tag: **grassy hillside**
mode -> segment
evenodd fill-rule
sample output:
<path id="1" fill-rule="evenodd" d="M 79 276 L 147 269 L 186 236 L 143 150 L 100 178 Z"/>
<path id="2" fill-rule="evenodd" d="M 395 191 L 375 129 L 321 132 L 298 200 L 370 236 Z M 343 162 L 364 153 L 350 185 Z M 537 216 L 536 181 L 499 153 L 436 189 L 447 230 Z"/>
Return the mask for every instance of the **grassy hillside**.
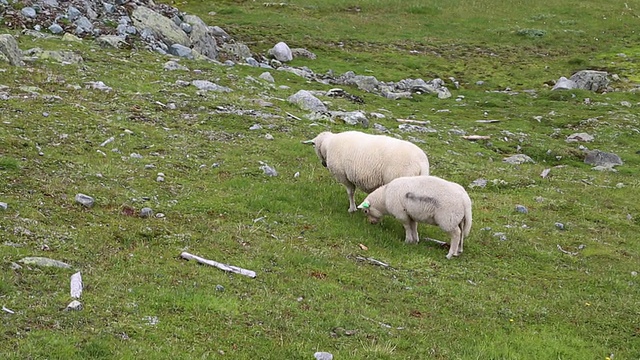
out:
<path id="1" fill-rule="evenodd" d="M 414 141 L 428 153 L 433 174 L 465 185 L 474 203 L 474 226 L 461 257 L 446 261 L 447 250 L 430 241 L 405 246 L 402 224 L 388 217 L 378 226 L 369 225 L 361 213 L 349 214 L 346 192 L 321 165 L 310 147 L 299 143 L 323 130 L 352 131 L 352 125 L 305 120 L 305 112 L 282 100 L 300 90 L 327 90 L 331 88 L 281 71 L 271 71 L 276 86 L 257 79 L 264 69 L 181 60 L 191 71 L 163 71 L 165 57 L 152 53 L 101 48 L 89 41 L 74 43 L 19 36 L 20 47 L 77 51 L 85 62 L 74 66 L 39 60 L 24 67 L 0 66 L 0 90 L 11 97 L 0 101 L 0 200 L 9 206 L 0 212 L 1 256 L 0 304 L 16 313 L 1 312 L 0 359 L 170 359 L 219 358 L 246 359 L 312 359 L 314 351 L 330 351 L 336 359 L 631 359 L 640 358 L 640 259 L 638 203 L 640 152 L 637 92 L 552 92 L 545 83 L 582 69 L 604 69 L 621 77 L 613 86 L 626 91 L 638 83 L 638 2 L 564 1 L 403 1 L 306 1 L 269 6 L 255 1 L 190 1 L 171 4 L 221 27 L 259 53 L 280 41 L 315 52 L 319 59 L 294 59 L 292 66 L 307 66 L 317 73 L 353 71 L 385 81 L 455 77 L 462 84 L 448 100 L 429 95 L 393 101 L 352 88 L 344 89 L 365 99 L 364 105 L 327 97 L 329 108 L 384 113 L 388 117 L 375 121 L 402 138 Z M 599 172 L 586 165 L 580 145 L 618 154 L 625 163 L 614 172 Z M 183 251 L 258 272 L 255 280 L 178 258 Z M 69 301 L 69 276 L 81 270 L 85 286 L 82 311 L 63 311 Z M 27 256 L 42 256 L 68 262 L 73 270 L 11 265 Z M 179 87 L 175 81 L 210 80 L 234 90 L 230 93 L 199 93 L 193 86 Z M 430 121 L 434 134 L 398 131 L 398 118 Z M 419 225 L 420 236 L 445 240 L 445 234 L 434 226 Z M 596 137 L 591 143 L 567 143 L 566 136 L 583 131 Z M 502 158 L 521 152 L 535 162 L 510 166 Z M 97 199 L 89 210 L 73 200 L 79 192 Z M 460 133 L 492 136 L 491 140 L 474 142 L 463 139 Z M 139 218 L 141 208 L 148 206 L 165 217 Z M 261 160 L 278 171 L 277 178 L 263 175 Z M 113 89 L 107 93 L 86 85 L 100 80 Z M 489 181 L 485 188 L 468 186 L 479 177 Z M 377 259 L 390 265 L 381 267 L 358 257 Z M 526 215 L 515 210 L 516 204 L 528 208 Z M 497 123 L 477 123 L 481 119 L 497 119 Z M 260 98 L 274 105 L 260 107 Z"/>

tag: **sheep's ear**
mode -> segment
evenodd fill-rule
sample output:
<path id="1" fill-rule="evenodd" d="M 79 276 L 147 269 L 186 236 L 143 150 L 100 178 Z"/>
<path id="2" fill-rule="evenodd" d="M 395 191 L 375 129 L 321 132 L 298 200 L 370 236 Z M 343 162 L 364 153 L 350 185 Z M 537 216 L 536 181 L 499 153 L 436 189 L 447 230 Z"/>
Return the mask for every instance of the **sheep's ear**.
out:
<path id="1" fill-rule="evenodd" d="M 360 204 L 357 208 L 362 209 L 367 209 L 371 206 L 370 205 L 368 202 L 364 201 L 364 202 Z"/>
<path id="2" fill-rule="evenodd" d="M 308 144 L 315 145 L 314 141 L 312 140 L 307 140 L 300 142 L 303 144 Z"/>

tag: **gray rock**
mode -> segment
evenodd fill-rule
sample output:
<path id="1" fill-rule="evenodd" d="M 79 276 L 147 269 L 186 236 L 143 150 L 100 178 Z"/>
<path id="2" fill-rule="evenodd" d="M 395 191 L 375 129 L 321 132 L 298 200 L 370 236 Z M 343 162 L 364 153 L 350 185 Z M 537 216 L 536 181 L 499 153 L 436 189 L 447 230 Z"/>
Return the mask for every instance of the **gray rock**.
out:
<path id="1" fill-rule="evenodd" d="M 502 161 L 510 164 L 517 165 L 529 162 L 530 163 L 534 163 L 534 161 L 528 156 L 524 154 L 517 154 L 507 158 L 502 159 L 504 160 Z"/>
<path id="2" fill-rule="evenodd" d="M 74 25 L 76 25 L 75 33 L 78 34 L 91 33 L 94 27 L 92 23 L 87 17 L 83 16 L 81 16 L 76 20 L 74 21 Z"/>
<path id="3" fill-rule="evenodd" d="M 231 39 L 231 36 L 223 29 L 218 26 L 210 26 L 209 29 L 214 37 L 218 37 L 222 39 L 222 40 L 226 40 Z"/>
<path id="4" fill-rule="evenodd" d="M 184 18 L 185 22 L 189 24 L 191 28 L 189 35 L 190 40 L 192 43 L 194 50 L 208 58 L 214 60 L 218 60 L 218 48 L 214 33 L 210 27 L 206 25 L 206 23 L 197 16 L 193 15 L 186 15 Z"/>
<path id="5" fill-rule="evenodd" d="M 468 186 L 471 188 L 478 187 L 482 188 L 486 187 L 486 186 L 488 182 L 486 179 L 480 178 L 475 180 Z"/>
<path id="6" fill-rule="evenodd" d="M 119 24 L 116 29 L 118 35 L 123 36 L 130 35 L 134 35 L 137 33 L 137 29 L 133 26 L 124 24 Z"/>
<path id="7" fill-rule="evenodd" d="M 106 12 L 111 14 L 115 12 L 116 8 L 114 5 L 109 3 L 103 2 L 103 6 Z"/>
<path id="8" fill-rule="evenodd" d="M 58 7 L 59 5 L 58 1 L 56 0 L 45 0 L 41 3 L 47 7 Z"/>
<path id="9" fill-rule="evenodd" d="M 95 202 L 94 198 L 90 196 L 81 193 L 77 193 L 75 197 L 75 201 L 80 204 L 84 206 L 89 208 L 93 206 Z"/>
<path id="10" fill-rule="evenodd" d="M 322 112 L 327 111 L 327 109 L 323 102 L 316 97 L 312 95 L 309 91 L 304 90 L 300 90 L 295 94 L 291 95 L 287 100 L 291 103 L 296 105 L 302 109 L 315 112 Z"/>
<path id="11" fill-rule="evenodd" d="M 144 6 L 138 6 L 132 11 L 131 17 L 134 25 L 139 31 L 147 28 L 152 29 L 155 34 L 160 37 L 158 39 L 168 46 L 175 44 L 178 44 L 189 47 L 191 46 L 191 41 L 184 31 L 170 19 Z"/>
<path id="12" fill-rule="evenodd" d="M 565 141 L 568 142 L 590 142 L 594 140 L 594 138 L 592 135 L 585 133 L 575 133 L 568 136 Z"/>
<path id="13" fill-rule="evenodd" d="M 221 92 L 229 92 L 233 91 L 230 88 L 218 85 L 209 81 L 205 80 L 194 80 L 191 84 L 200 90 L 210 91 Z"/>
<path id="14" fill-rule="evenodd" d="M 172 55 L 180 57 L 190 59 L 195 59 L 192 49 L 183 45 L 179 44 L 173 44 L 169 46 L 168 53 Z"/>
<path id="15" fill-rule="evenodd" d="M 0 210 L 7 210 L 8 208 L 8 204 L 4 202 L 0 202 Z"/>
<path id="16" fill-rule="evenodd" d="M 272 73 L 267 72 L 263 72 L 259 77 L 259 78 L 267 81 L 274 84 L 275 80 L 271 74 Z"/>
<path id="17" fill-rule="evenodd" d="M 258 130 L 262 129 L 262 126 L 259 124 L 255 124 L 253 125 L 248 129 L 251 130 Z"/>
<path id="18" fill-rule="evenodd" d="M 16 39 L 10 34 L 0 34 L 0 59 L 5 58 L 7 59 L 10 65 L 16 66 L 20 66 L 24 65 L 22 52 L 18 46 Z"/>
<path id="19" fill-rule="evenodd" d="M 17 270 L 22 269 L 22 266 L 14 262 L 11 262 L 10 264 L 10 268 L 13 270 Z"/>
<path id="20" fill-rule="evenodd" d="M 65 310 L 70 311 L 78 311 L 82 310 L 83 306 L 81 302 L 77 300 L 72 300 L 67 306 Z"/>
<path id="21" fill-rule="evenodd" d="M 180 27 L 185 33 L 190 34 L 192 30 L 192 26 L 189 24 L 185 22 L 182 23 L 178 25 L 180 26 Z"/>
<path id="22" fill-rule="evenodd" d="M 35 18 L 37 14 L 36 15 L 36 10 L 32 7 L 25 7 L 21 9 L 21 14 L 28 18 Z"/>
<path id="23" fill-rule="evenodd" d="M 25 51 L 25 56 L 33 56 L 43 60 L 53 60 L 57 61 L 61 63 L 70 64 L 76 64 L 82 62 L 83 58 L 78 54 L 74 52 L 70 51 L 59 51 L 43 50 L 39 48 L 33 48 Z M 70 35 L 69 33 L 64 35 Z"/>
<path id="24" fill-rule="evenodd" d="M 569 90 L 577 88 L 577 84 L 572 80 L 568 79 L 565 77 L 560 77 L 557 81 L 555 85 L 553 86 L 552 90 Z"/>
<path id="25" fill-rule="evenodd" d="M 225 290 L 224 286 L 217 284 L 219 285 L 216 285 L 215 289 L 217 290 L 215 291 L 223 292 Z"/>
<path id="26" fill-rule="evenodd" d="M 423 126 L 411 124 L 401 124 L 397 126 L 400 131 L 410 132 L 431 133 L 435 133 L 439 132 L 436 129 L 430 128 Z"/>
<path id="27" fill-rule="evenodd" d="M 596 92 L 606 90 L 609 84 L 608 73 L 604 71 L 587 70 L 583 70 L 575 73 L 569 78 L 575 83 L 577 88 L 584 89 Z"/>
<path id="28" fill-rule="evenodd" d="M 528 213 L 528 209 L 525 206 L 521 205 L 516 205 L 515 208 L 516 211 L 520 213 L 526 214 Z"/>
<path id="29" fill-rule="evenodd" d="M 288 45 L 284 42 L 279 42 L 272 48 L 268 51 L 268 55 L 283 63 L 293 60 L 292 52 Z"/>
<path id="30" fill-rule="evenodd" d="M 170 71 L 181 70 L 188 71 L 189 69 L 185 66 L 182 65 L 175 61 L 168 61 L 163 65 L 164 70 Z"/>
<path id="31" fill-rule="evenodd" d="M 153 216 L 154 213 L 152 209 L 148 207 L 143 207 L 140 211 L 140 217 L 145 218 L 147 218 Z"/>
<path id="32" fill-rule="evenodd" d="M 623 165 L 623 163 L 619 156 L 613 153 L 602 152 L 602 151 L 596 149 L 588 152 L 584 160 L 585 163 L 591 165 L 598 167 L 599 166 L 607 168 L 611 168 L 617 165 Z"/>
<path id="33" fill-rule="evenodd" d="M 365 128 L 369 126 L 369 121 L 363 111 L 357 110 L 359 111 L 345 112 L 332 112 L 332 117 L 340 119 L 347 124 L 352 125 L 361 125 Z"/>
<path id="34" fill-rule="evenodd" d="M 314 353 L 315 360 L 333 360 L 333 356 L 331 353 L 327 352 L 318 352 Z"/>
<path id="35" fill-rule="evenodd" d="M 124 36 L 108 35 L 102 35 L 104 36 L 100 36 L 96 39 L 96 43 L 97 43 L 101 46 L 105 47 L 109 47 L 120 48 L 126 45 L 126 39 Z"/>
<path id="36" fill-rule="evenodd" d="M 506 241 L 507 239 L 507 237 L 505 233 L 501 232 L 497 232 L 493 234 L 493 236 L 498 238 L 501 241 Z"/>
<path id="37" fill-rule="evenodd" d="M 238 61 L 248 58 L 252 56 L 250 49 L 244 44 L 240 43 L 224 43 L 221 50 L 225 55 L 225 56 L 231 59 Z"/>
<path id="38" fill-rule="evenodd" d="M 255 67 L 259 67 L 260 65 L 260 63 L 252 57 L 249 57 L 245 59 L 245 62 L 249 65 Z"/>
<path id="39" fill-rule="evenodd" d="M 555 222 L 555 224 L 554 224 L 557 229 L 561 230 L 565 230 L 565 228 L 564 224 L 559 222 Z"/>
<path id="40" fill-rule="evenodd" d="M 259 169 L 263 170 L 264 174 L 269 176 L 274 177 L 278 175 L 277 171 L 273 168 L 266 164 L 262 165 Z"/>
<path id="41" fill-rule="evenodd" d="M 73 6 L 70 6 L 67 11 L 67 17 L 70 21 L 74 21 L 82 15 L 82 13 L 80 10 Z"/>
<path id="42" fill-rule="evenodd" d="M 30 265 L 47 267 L 68 268 L 72 268 L 69 264 L 56 260 L 44 257 L 26 257 L 17 261 L 26 265 Z"/>
<path id="43" fill-rule="evenodd" d="M 293 58 L 302 57 L 308 58 L 309 59 L 314 60 L 318 57 L 314 53 L 306 49 L 302 48 L 292 48 L 291 51 Z"/>
<path id="44" fill-rule="evenodd" d="M 55 23 L 48 27 L 48 30 L 53 34 L 59 34 L 63 32 L 64 30 L 61 26 Z"/>

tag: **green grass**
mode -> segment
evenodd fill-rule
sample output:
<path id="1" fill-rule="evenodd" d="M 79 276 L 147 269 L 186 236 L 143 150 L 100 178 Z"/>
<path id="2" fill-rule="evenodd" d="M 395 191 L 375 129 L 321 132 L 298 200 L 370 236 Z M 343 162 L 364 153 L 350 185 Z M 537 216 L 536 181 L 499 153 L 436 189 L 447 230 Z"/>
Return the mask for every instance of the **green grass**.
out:
<path id="1" fill-rule="evenodd" d="M 395 102 L 351 88 L 344 89 L 365 99 L 364 106 L 330 98 L 330 109 L 389 111 L 387 119 L 375 120 L 403 138 L 416 140 L 429 155 L 432 173 L 466 186 L 474 203 L 474 225 L 462 256 L 447 262 L 445 249 L 432 243 L 404 245 L 402 225 L 390 217 L 377 226 L 367 224 L 361 213 L 349 214 L 345 191 L 321 165 L 310 147 L 299 143 L 323 130 L 352 130 L 348 125 L 291 119 L 287 112 L 303 117 L 305 113 L 282 100 L 301 89 L 330 89 L 280 71 L 270 71 L 281 89 L 244 80 L 258 77 L 264 69 L 186 61 L 180 63 L 203 72 L 164 72 L 165 57 L 142 51 L 106 50 L 88 41 L 79 44 L 19 37 L 20 48 L 67 49 L 83 55 L 83 66 L 38 61 L 21 68 L 2 66 L 0 82 L 14 98 L 0 101 L 0 200 L 10 206 L 0 213 L 1 244 L 0 303 L 16 313 L 1 313 L 0 354 L 1 359 L 192 359 L 196 358 L 281 359 L 312 358 L 314 351 L 329 351 L 338 359 L 606 359 L 637 359 L 640 355 L 639 295 L 640 247 L 637 240 L 640 223 L 636 192 L 640 188 L 637 96 L 632 93 L 552 92 L 544 83 L 586 68 L 607 69 L 624 79 L 613 86 L 625 90 L 638 82 L 637 9 L 616 2 L 538 1 L 366 1 L 357 2 L 296 0 L 279 7 L 251 1 L 190 2 L 173 4 L 223 28 L 256 51 L 264 51 L 280 40 L 316 52 L 318 60 L 294 59 L 293 66 L 308 66 L 317 73 L 353 71 L 386 81 L 453 76 L 463 84 L 449 100 L 425 95 Z M 615 172 L 596 172 L 584 163 L 578 144 L 564 142 L 567 135 L 585 131 L 596 137 L 587 147 L 616 153 L 625 161 Z M 257 271 L 255 280 L 179 259 L 182 251 Z M 70 263 L 73 270 L 26 267 L 14 271 L 9 265 L 25 256 L 45 256 Z M 176 80 L 208 79 L 233 89 L 233 93 L 198 95 L 193 87 L 176 87 Z M 85 288 L 80 312 L 63 311 L 69 301 L 69 276 L 81 270 Z M 403 133 L 397 130 L 396 118 L 429 120 L 438 133 Z M 520 151 L 536 162 L 513 167 L 501 160 Z M 265 118 L 219 112 L 218 107 L 260 111 L 274 116 Z M 166 217 L 145 219 L 124 213 L 147 206 Z M 420 225 L 420 236 L 445 240 L 447 235 L 434 226 Z M 89 210 L 73 202 L 77 192 L 96 197 L 96 205 Z M 448 130 L 491 136 L 489 141 L 468 142 Z M 89 81 L 103 81 L 114 91 L 102 92 L 84 87 Z M 371 257 L 390 264 L 388 269 L 357 260 L 357 256 Z M 277 169 L 279 177 L 263 176 L 260 160 Z M 478 177 L 489 180 L 485 188 L 467 188 Z M 275 105 L 261 109 L 253 100 L 265 97 Z M 519 36 L 528 29 L 545 31 L 542 36 Z M 515 212 L 516 203 L 528 207 L 528 215 Z M 480 124 L 478 119 L 498 119 L 500 123 Z M 111 135 L 116 140 L 103 147 L 99 145 Z M 29 94 L 25 87 L 38 87 L 38 95 Z M 172 111 L 156 102 L 177 104 Z M 509 87 L 518 94 L 494 92 Z M 156 182 L 159 171 L 165 174 L 165 182 Z M 263 130 L 248 130 L 258 122 Z M 544 180 L 539 173 L 552 169 Z"/>

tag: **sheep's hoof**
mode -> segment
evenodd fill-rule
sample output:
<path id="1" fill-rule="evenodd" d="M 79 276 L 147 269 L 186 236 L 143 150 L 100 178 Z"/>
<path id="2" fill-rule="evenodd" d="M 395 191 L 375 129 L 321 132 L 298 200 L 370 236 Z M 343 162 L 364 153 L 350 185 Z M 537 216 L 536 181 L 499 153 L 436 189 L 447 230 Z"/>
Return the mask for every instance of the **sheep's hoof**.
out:
<path id="1" fill-rule="evenodd" d="M 357 208 L 349 208 L 348 211 L 350 213 L 352 213 L 357 212 Z"/>
<path id="2" fill-rule="evenodd" d="M 452 258 L 452 254 L 448 254 L 447 256 L 446 254 L 446 258 L 450 260 Z"/>

